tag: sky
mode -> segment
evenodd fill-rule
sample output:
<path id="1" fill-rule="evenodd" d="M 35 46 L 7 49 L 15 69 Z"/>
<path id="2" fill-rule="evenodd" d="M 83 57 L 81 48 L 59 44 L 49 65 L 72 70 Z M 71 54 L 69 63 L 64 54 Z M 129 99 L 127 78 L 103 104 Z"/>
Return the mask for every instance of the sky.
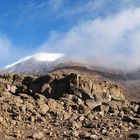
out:
<path id="1" fill-rule="evenodd" d="M 92 64 L 98 64 L 104 66 L 120 69 L 132 69 L 140 67 L 140 55 L 140 1 L 138 0 L 21 0 L 0 0 L 0 67 L 2 67 L 20 59 L 23 57 L 34 54 L 40 52 L 57 53 L 61 53 L 67 56 L 69 59 Z"/>

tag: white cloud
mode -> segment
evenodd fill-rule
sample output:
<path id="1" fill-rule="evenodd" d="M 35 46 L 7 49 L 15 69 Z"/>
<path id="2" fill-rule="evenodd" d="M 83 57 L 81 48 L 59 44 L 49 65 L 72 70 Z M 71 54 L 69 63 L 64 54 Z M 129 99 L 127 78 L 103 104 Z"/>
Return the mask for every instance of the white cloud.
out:
<path id="1" fill-rule="evenodd" d="M 117 14 L 110 16 L 93 20 L 89 20 L 76 26 L 72 28 L 66 33 L 62 34 L 54 33 L 53 34 L 47 42 L 43 44 L 41 48 L 38 50 L 50 51 L 54 51 L 62 53 L 64 53 L 72 59 L 77 60 L 83 62 L 87 62 L 93 64 L 97 63 L 104 66 L 107 66 L 115 68 L 124 69 L 130 69 L 138 67 L 140 67 L 140 38 L 140 8 L 130 8 L 132 9 L 125 10 Z"/>
<path id="2" fill-rule="evenodd" d="M 0 35 L 0 67 L 2 67 L 7 64 L 11 63 L 17 60 L 23 58 L 21 57 L 25 57 L 25 56 L 33 53 L 33 50 L 32 52 L 28 46 L 28 51 L 26 48 L 19 46 L 18 47 L 14 45 L 12 41 L 7 37 L 6 36 Z"/>

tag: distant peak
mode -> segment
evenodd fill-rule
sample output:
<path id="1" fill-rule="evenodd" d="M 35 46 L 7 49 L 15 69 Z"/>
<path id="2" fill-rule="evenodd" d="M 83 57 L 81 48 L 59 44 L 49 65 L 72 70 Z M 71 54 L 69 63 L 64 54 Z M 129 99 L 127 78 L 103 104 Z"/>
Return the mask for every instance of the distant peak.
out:
<path id="1" fill-rule="evenodd" d="M 6 69 L 14 66 L 18 64 L 26 61 L 31 59 L 35 59 L 37 61 L 42 62 L 40 61 L 44 62 L 42 61 L 52 62 L 57 60 L 58 59 L 63 57 L 64 55 L 65 54 L 53 53 L 38 53 L 28 56 L 25 57 L 9 65 L 8 65 L 5 67 Z"/>

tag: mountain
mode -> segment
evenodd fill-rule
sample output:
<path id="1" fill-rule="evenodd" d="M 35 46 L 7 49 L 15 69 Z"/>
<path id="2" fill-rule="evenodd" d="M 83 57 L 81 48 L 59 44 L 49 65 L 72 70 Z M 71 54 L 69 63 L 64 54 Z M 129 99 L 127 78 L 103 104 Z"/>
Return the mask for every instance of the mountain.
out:
<path id="1" fill-rule="evenodd" d="M 80 73 L 89 73 L 92 75 L 96 75 L 96 77 L 102 77 L 102 78 L 117 82 L 124 86 L 128 91 L 129 94 L 134 93 L 136 98 L 139 98 L 140 96 L 140 71 L 138 70 L 131 72 L 127 72 L 115 70 L 113 70 L 97 66 L 93 66 L 85 64 L 67 61 L 66 56 L 62 55 L 64 54 L 46 53 L 38 53 L 33 55 L 25 57 L 11 64 L 6 66 L 5 68 L 0 71 L 0 74 L 14 73 L 19 74 L 45 74 L 49 72 L 53 72 L 58 71 L 60 72 L 65 70 L 70 71 L 72 72 L 73 70 L 80 71 Z"/>
<path id="2" fill-rule="evenodd" d="M 5 68 L 0 71 L 0 73 L 38 73 L 47 72 L 51 70 L 58 64 L 61 62 L 64 56 L 63 54 L 51 53 L 39 53 L 29 56 L 27 56 L 11 64 L 6 66 Z"/>

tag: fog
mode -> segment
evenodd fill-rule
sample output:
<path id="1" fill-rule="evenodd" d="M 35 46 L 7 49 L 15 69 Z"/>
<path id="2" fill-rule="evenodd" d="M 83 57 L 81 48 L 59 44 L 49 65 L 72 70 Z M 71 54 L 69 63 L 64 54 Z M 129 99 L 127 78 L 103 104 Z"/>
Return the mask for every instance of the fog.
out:
<path id="1" fill-rule="evenodd" d="M 49 40 L 41 45 L 37 51 L 41 51 L 63 53 L 70 60 L 79 62 L 83 62 L 89 64 L 98 65 L 115 69 L 128 70 L 132 70 L 140 67 L 140 12 L 140 8 L 129 8 L 131 9 L 124 10 L 118 13 L 108 16 L 101 18 L 97 18 L 92 20 L 88 20 L 80 23 L 73 27 L 68 31 L 65 33 L 52 32 L 51 36 L 50 36 Z"/>

